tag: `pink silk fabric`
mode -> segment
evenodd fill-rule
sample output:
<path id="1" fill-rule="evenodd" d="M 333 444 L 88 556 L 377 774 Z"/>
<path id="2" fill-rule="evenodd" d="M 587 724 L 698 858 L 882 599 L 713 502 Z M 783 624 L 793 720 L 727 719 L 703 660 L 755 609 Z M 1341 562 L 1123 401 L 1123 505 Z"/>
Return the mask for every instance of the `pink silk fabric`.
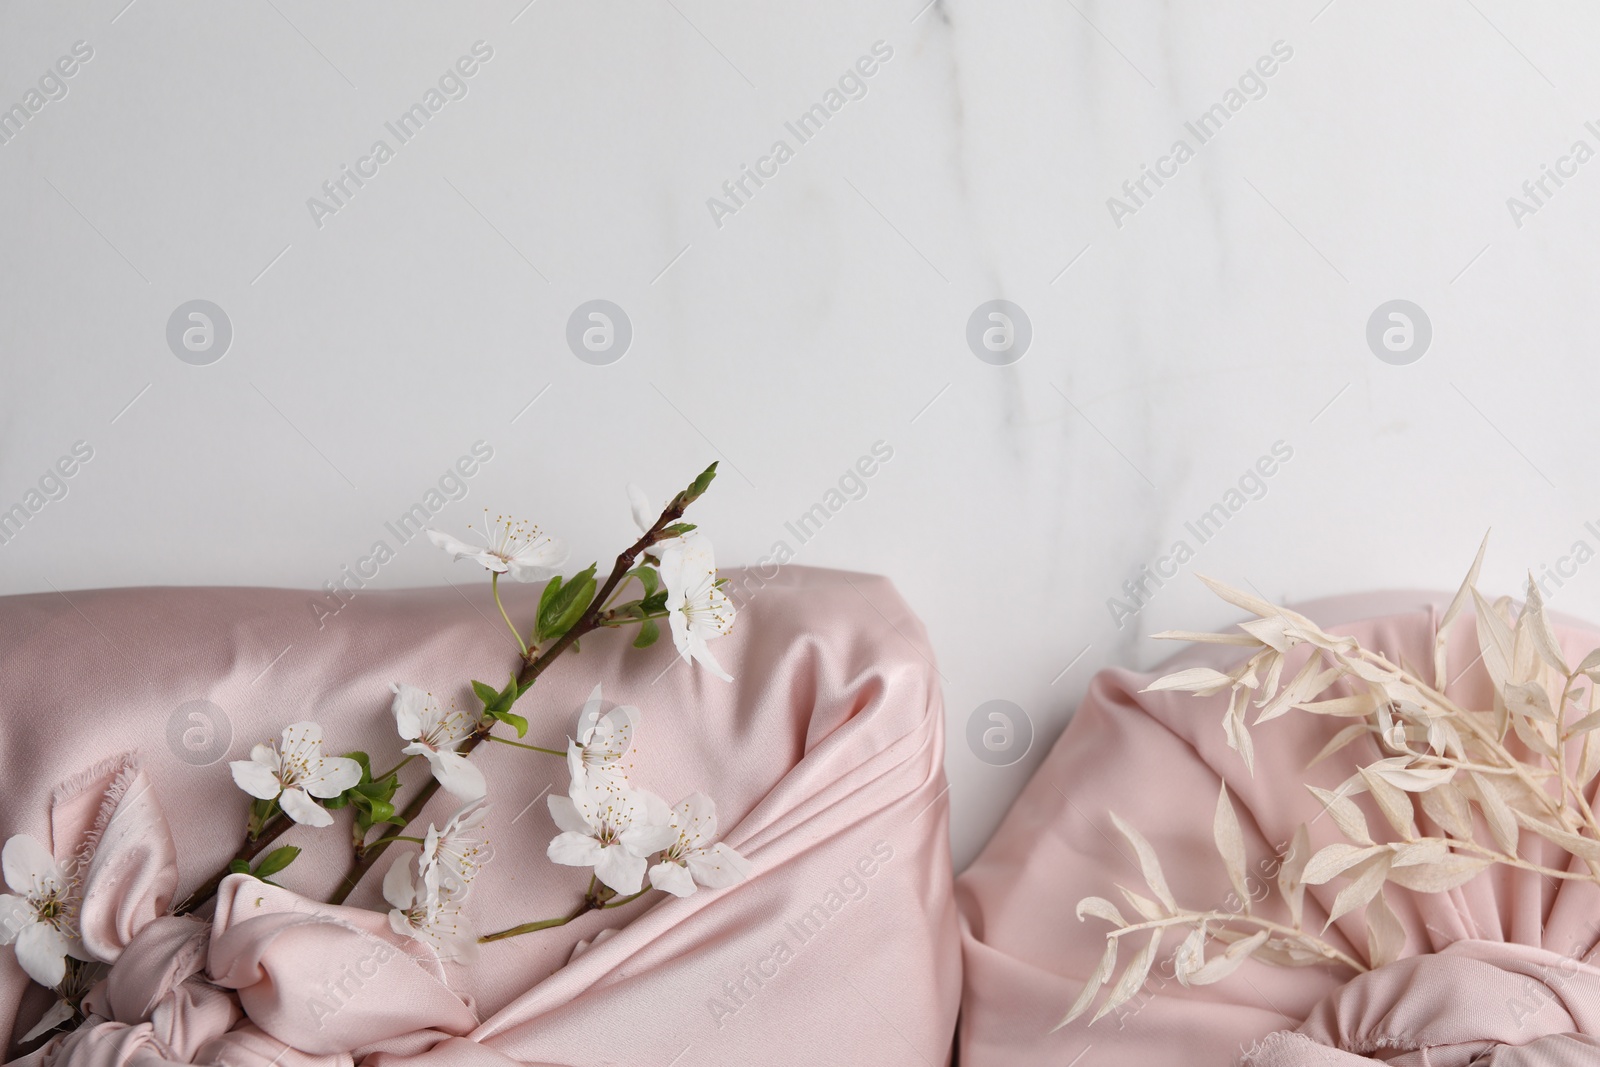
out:
<path id="1" fill-rule="evenodd" d="M 527 743 L 562 749 L 588 691 L 601 680 L 607 701 L 640 706 L 632 779 L 673 802 L 699 789 L 717 801 L 721 836 L 755 864 L 750 882 L 681 899 L 659 894 L 552 929 L 482 946 L 476 965 L 445 964 L 390 930 L 379 886 L 391 860 L 381 860 L 345 907 L 322 904 L 348 866 L 348 812 L 325 830 L 294 827 L 279 842 L 305 847 L 278 887 L 232 875 L 204 918 L 170 918 L 168 908 L 229 858 L 241 837 L 249 799 L 232 784 L 226 763 L 306 717 L 324 725 L 330 754 L 362 748 L 379 768 L 393 765 L 401 745 L 389 707 L 391 682 L 406 681 L 467 704 L 470 677 L 502 685 L 517 656 L 483 584 L 397 592 L 362 591 L 319 626 L 307 592 L 255 589 L 143 589 L 0 599 L 0 835 L 29 833 L 65 860 L 94 838 L 84 942 L 111 974 L 86 1000 L 92 1023 L 27 1055 L 28 1066 L 193 1063 L 243 1067 L 776 1064 L 946 1064 L 960 995 L 960 954 L 950 869 L 938 683 L 923 628 L 886 579 L 792 566 L 763 582 L 732 572 L 749 595 L 734 634 L 714 646 L 733 684 L 677 662 L 669 637 L 641 652 L 622 634 L 593 634 L 546 673 L 517 709 L 531 720 Z M 588 872 L 551 865 L 544 852 L 555 832 L 543 798 L 568 784 L 563 759 L 489 744 L 474 753 L 490 780 L 493 861 L 476 881 L 466 910 L 480 933 L 567 913 L 581 898 Z M 10 1048 L 53 1001 L 0 949 L 0 1048 Z M 182 738 L 193 721 L 179 707 L 200 699 L 224 709 L 232 744 L 204 767 Z M 531 618 L 539 588 L 502 589 L 514 618 Z M 456 804 L 440 793 L 422 819 L 443 822 Z M 417 760 L 404 779 L 413 788 L 426 772 Z"/>
<path id="2" fill-rule="evenodd" d="M 1107 923 L 1073 916 L 1077 900 L 1094 894 L 1122 902 L 1116 884 L 1146 893 L 1138 867 L 1107 814 L 1113 810 L 1151 840 L 1181 906 L 1199 910 L 1238 907 L 1213 841 L 1212 820 L 1221 781 L 1227 783 L 1246 839 L 1251 897 L 1277 900 L 1274 861 L 1301 822 L 1310 823 L 1313 849 L 1340 838 L 1304 782 L 1332 788 L 1378 754 L 1366 738 L 1307 772 L 1306 765 L 1347 721 L 1294 713 L 1255 728 L 1256 774 L 1226 744 L 1221 723 L 1226 698 L 1138 692 L 1155 677 L 1187 666 L 1232 666 L 1240 649 L 1191 646 L 1152 675 L 1112 669 L 1098 675 L 1071 723 L 976 862 L 957 881 L 966 971 L 959 1047 L 963 1067 L 1199 1065 L 1241 1063 L 1249 1067 L 1354 1067 L 1379 1061 L 1409 1067 L 1507 1067 L 1600 1062 L 1600 889 L 1500 867 L 1447 894 L 1416 894 L 1391 884 L 1384 891 L 1407 933 L 1402 960 L 1358 978 L 1349 969 L 1275 967 L 1252 959 L 1217 985 L 1187 988 L 1175 980 L 1171 960 L 1181 936 L 1167 937 L 1145 991 L 1091 1026 L 1088 1014 L 1052 1034 L 1101 957 Z M 1395 593 L 1320 602 L 1298 610 L 1333 632 L 1352 635 L 1397 663 L 1431 664 L 1436 623 L 1448 597 Z M 1449 694 L 1484 707 L 1490 696 L 1468 615 L 1451 632 Z M 1358 957 L 1365 957 L 1366 933 L 1360 911 L 1336 921 L 1327 936 Z M 1600 642 L 1596 631 L 1557 620 L 1564 652 L 1573 664 Z M 1344 879 L 1306 890 L 1306 925 L 1319 927 Z M 1524 833 L 1523 857 L 1547 865 L 1565 865 L 1565 853 Z M 1363 795 L 1369 825 L 1381 841 L 1388 826 Z"/>

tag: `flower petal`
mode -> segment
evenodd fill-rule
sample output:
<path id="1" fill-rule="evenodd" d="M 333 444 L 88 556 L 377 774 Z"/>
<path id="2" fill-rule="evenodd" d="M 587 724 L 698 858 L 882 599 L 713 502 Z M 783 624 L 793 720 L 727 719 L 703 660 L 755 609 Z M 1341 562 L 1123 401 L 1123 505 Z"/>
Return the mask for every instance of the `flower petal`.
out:
<path id="1" fill-rule="evenodd" d="M 68 939 L 51 925 L 35 922 L 20 930 L 16 940 L 15 950 L 18 962 L 33 981 L 48 988 L 54 988 L 61 983 L 65 975 L 65 958 L 67 953 Z"/>
<path id="2" fill-rule="evenodd" d="M 569 866 L 590 866 L 596 863 L 602 851 L 597 841 L 585 834 L 572 832 L 563 832 L 553 839 L 547 849 L 547 856 L 552 862 Z"/>
<path id="3" fill-rule="evenodd" d="M 61 1024 L 72 1019 L 75 1013 L 71 1005 L 64 1000 L 58 1000 L 52 1006 L 28 1032 L 20 1039 L 20 1043 L 25 1045 L 40 1036 L 53 1030 Z"/>
<path id="4" fill-rule="evenodd" d="M 726 844 L 719 842 L 700 852 L 686 855 L 686 863 L 695 880 L 708 888 L 725 888 L 747 880 L 754 866 L 738 852 Z"/>
<path id="5" fill-rule="evenodd" d="M 253 760 L 244 761 L 230 761 L 230 768 L 235 784 L 252 797 L 265 800 L 275 798 L 281 791 L 282 787 L 277 775 L 273 769 Z"/>
<path id="6" fill-rule="evenodd" d="M 291 788 L 284 791 L 278 799 L 283 810 L 294 822 L 314 827 L 325 827 L 332 824 L 333 816 L 310 798 L 307 793 L 298 788 Z"/>
<path id="7" fill-rule="evenodd" d="M 649 876 L 652 887 L 665 891 L 679 897 L 689 896 L 696 890 L 695 882 L 689 871 L 678 862 L 661 862 L 649 868 Z"/>
<path id="8" fill-rule="evenodd" d="M 8 839 L 0 853 L 0 867 L 3 871 L 6 883 L 16 892 L 37 900 L 59 891 L 64 887 L 65 880 L 53 856 L 40 843 L 30 836 L 18 834 Z"/>
<path id="9" fill-rule="evenodd" d="M 416 901 L 416 891 L 411 872 L 411 862 L 409 856 L 396 861 L 385 874 L 382 885 L 383 898 L 397 909 L 403 910 L 411 908 Z M 407 931 L 397 930 L 403 934 Z"/>
<path id="10" fill-rule="evenodd" d="M 594 829 L 571 798 L 565 795 L 552 794 L 546 799 L 553 820 L 561 831 L 587 835 Z"/>
<path id="11" fill-rule="evenodd" d="M 20 930 L 30 923 L 36 921 L 34 908 L 26 898 L 8 894 L 0 894 L 0 946 L 9 946 L 14 942 Z"/>
<path id="12" fill-rule="evenodd" d="M 423 731 L 423 724 L 431 697 L 427 692 L 417 687 L 399 682 L 391 687 L 395 694 L 392 704 L 392 711 L 396 718 L 399 736 L 407 740 L 414 740 L 420 737 Z"/>
<path id="13" fill-rule="evenodd" d="M 685 654 L 686 659 L 692 659 L 697 661 L 715 676 L 724 681 L 729 682 L 733 680 L 732 676 L 722 667 L 708 648 L 705 638 L 699 634 L 691 633 L 689 637 L 688 650 Z"/>
<path id="14" fill-rule="evenodd" d="M 678 803 L 673 810 L 679 834 L 690 848 L 697 848 L 716 837 L 717 823 L 714 800 L 702 793 L 696 792 Z"/>
<path id="15" fill-rule="evenodd" d="M 455 752 L 430 752 L 425 753 L 433 774 L 442 788 L 459 799 L 466 801 L 479 800 L 487 794 L 487 784 L 483 771 L 466 756 Z"/>
<path id="16" fill-rule="evenodd" d="M 580 710 L 577 726 L 577 743 L 587 746 L 601 717 L 602 697 L 602 685 L 597 684 Z"/>
<path id="17" fill-rule="evenodd" d="M 437 547 L 452 555 L 454 560 L 460 560 L 466 558 L 475 558 L 484 552 L 483 546 L 469 544 L 441 531 L 429 528 L 425 532 L 429 540 Z"/>
<path id="18" fill-rule="evenodd" d="M 535 541 L 516 549 L 509 562 L 508 577 L 519 582 L 542 581 L 553 576 L 568 557 L 569 551 L 564 541 L 551 537 L 541 537 Z"/>
<path id="19" fill-rule="evenodd" d="M 300 783 L 307 792 L 316 797 L 325 798 L 335 797 L 360 782 L 362 773 L 360 764 L 355 760 L 343 757 L 323 757 L 314 774 Z"/>
<path id="20" fill-rule="evenodd" d="M 641 532 L 648 532 L 658 517 L 660 509 L 653 507 L 649 497 L 637 486 L 630 483 L 626 487 L 633 519 Z"/>
<path id="21" fill-rule="evenodd" d="M 678 830 L 671 825 L 653 824 L 644 824 L 631 827 L 618 836 L 619 842 L 631 852 L 643 858 L 667 848 L 678 840 Z"/>
<path id="22" fill-rule="evenodd" d="M 594 861 L 595 873 L 600 881 L 621 895 L 629 895 L 637 892 L 641 889 L 647 866 L 645 858 L 634 854 L 621 845 L 611 845 L 602 849 Z"/>

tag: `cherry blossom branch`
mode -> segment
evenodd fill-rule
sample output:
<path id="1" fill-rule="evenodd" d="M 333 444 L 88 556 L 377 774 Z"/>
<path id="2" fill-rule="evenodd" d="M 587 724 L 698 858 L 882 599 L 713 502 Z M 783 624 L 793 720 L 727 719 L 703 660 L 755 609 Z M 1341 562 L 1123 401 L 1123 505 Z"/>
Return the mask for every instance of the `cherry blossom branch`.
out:
<path id="1" fill-rule="evenodd" d="M 531 659 L 532 651 L 525 653 L 523 666 L 517 677 L 518 699 L 558 657 L 585 635 L 599 627 L 602 607 L 631 571 L 640 555 L 667 536 L 666 530 L 680 520 L 687 507 L 699 496 L 690 489 L 677 494 L 654 523 L 637 541 L 618 556 L 610 574 L 577 621 L 548 648 Z M 394 838 L 392 834 L 381 838 L 362 849 L 329 902 L 335 904 L 343 903 L 367 874 Z M 439 788 L 438 779 L 430 778 L 400 813 L 398 829 L 402 830 L 418 817 Z M 468 756 L 490 733 L 498 720 L 488 720 L 465 740 L 457 751 Z M 696 480 L 695 485 L 709 482 L 709 476 L 714 476 L 717 464 L 713 463 Z"/>
<path id="2" fill-rule="evenodd" d="M 492 742 L 560 757 L 566 757 L 566 752 L 559 750 L 514 741 L 491 734 L 486 734 L 485 739 Z"/>
<path id="3" fill-rule="evenodd" d="M 592 890 L 586 894 L 582 903 L 566 916 L 530 922 L 482 936 L 478 939 L 480 943 L 487 943 L 563 926 L 592 911 L 613 909 L 631 903 L 652 890 L 647 886 L 635 893 L 609 901 L 604 896 L 612 891 L 603 887 L 601 894 L 597 896 Z"/>

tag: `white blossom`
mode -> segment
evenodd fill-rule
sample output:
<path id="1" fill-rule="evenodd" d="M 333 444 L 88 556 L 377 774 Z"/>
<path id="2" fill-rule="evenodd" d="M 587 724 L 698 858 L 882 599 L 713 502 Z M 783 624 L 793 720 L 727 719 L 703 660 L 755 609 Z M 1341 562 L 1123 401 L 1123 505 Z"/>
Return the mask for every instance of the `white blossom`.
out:
<path id="1" fill-rule="evenodd" d="M 415 878 L 412 871 L 417 861 L 408 856 L 395 862 L 384 877 L 383 896 L 392 907 L 389 913 L 390 927 L 398 934 L 415 939 L 429 945 L 440 959 L 469 964 L 476 957 L 478 946 L 476 933 L 461 913 L 465 893 L 441 885 L 430 889 L 425 878 Z"/>
<path id="2" fill-rule="evenodd" d="M 708 648 L 707 640 L 731 633 L 735 610 L 730 598 L 718 585 L 712 545 L 704 534 L 695 531 L 668 544 L 661 554 L 660 573 L 667 590 L 665 606 L 675 646 L 685 660 L 697 660 L 720 679 L 731 681 L 731 676 L 722 668 Z"/>
<path id="3" fill-rule="evenodd" d="M 485 801 L 479 800 L 467 804 L 457 812 L 440 829 L 430 824 L 426 833 L 421 855 L 418 862 L 424 885 L 430 889 L 441 888 L 464 895 L 470 888 L 477 875 L 494 855 L 486 833 L 490 805 Z"/>
<path id="4" fill-rule="evenodd" d="M 640 716 L 639 710 L 631 706 L 619 706 L 602 715 L 602 688 L 597 684 L 580 712 L 576 739 L 568 740 L 567 759 L 570 776 L 574 783 L 585 785 L 592 780 L 607 788 L 626 788 L 627 757 L 631 747 L 633 730 Z"/>
<path id="5" fill-rule="evenodd" d="M 649 791 L 631 788 L 609 789 L 593 780 L 582 783 L 574 781 L 567 796 L 553 795 L 547 799 L 551 814 L 561 833 L 553 839 L 546 853 L 553 862 L 570 866 L 592 866 L 598 879 L 620 895 L 636 894 L 642 887 L 650 855 L 676 841 L 679 832 L 670 824 L 670 811 L 664 800 Z"/>
<path id="6" fill-rule="evenodd" d="M 432 528 L 425 531 L 433 544 L 451 554 L 455 560 L 468 559 L 477 562 L 492 572 L 503 573 L 518 582 L 540 581 L 552 577 L 568 556 L 568 548 L 564 541 L 543 534 L 538 526 L 499 515 L 491 521 L 485 509 L 483 534 L 486 543 L 482 545 L 471 544 Z"/>
<path id="7" fill-rule="evenodd" d="M 64 980 L 66 956 L 89 960 L 75 929 L 78 902 L 72 897 L 73 886 L 51 854 L 31 836 L 19 835 L 11 837 L 0 851 L 0 869 L 12 894 L 0 894 L 0 945 L 13 945 L 20 966 L 34 982 L 53 989 Z"/>
<path id="8" fill-rule="evenodd" d="M 251 796 L 264 800 L 277 799 L 283 811 L 296 822 L 316 827 L 332 825 L 332 816 L 311 798 L 334 798 L 361 780 L 361 766 L 354 759 L 323 755 L 323 729 L 316 722 L 302 721 L 284 727 L 281 744 L 261 743 L 252 747 L 250 760 L 232 761 L 230 766 L 235 783 Z"/>
<path id="9" fill-rule="evenodd" d="M 453 707 L 446 709 L 432 693 L 402 683 L 391 686 L 395 694 L 392 706 L 400 736 L 411 742 L 401 750 L 406 755 L 422 755 L 428 762 L 433 775 L 444 789 L 461 800 L 470 801 L 480 799 L 486 794 L 487 786 L 483 771 L 456 749 L 481 725 L 478 717 Z"/>
<path id="10" fill-rule="evenodd" d="M 690 895 L 698 885 L 710 888 L 725 888 L 746 880 L 753 869 L 751 863 L 732 847 L 720 842 L 712 843 L 718 829 L 714 801 L 697 791 L 671 810 L 671 824 L 677 836 L 649 872 L 652 886 L 681 897 Z"/>

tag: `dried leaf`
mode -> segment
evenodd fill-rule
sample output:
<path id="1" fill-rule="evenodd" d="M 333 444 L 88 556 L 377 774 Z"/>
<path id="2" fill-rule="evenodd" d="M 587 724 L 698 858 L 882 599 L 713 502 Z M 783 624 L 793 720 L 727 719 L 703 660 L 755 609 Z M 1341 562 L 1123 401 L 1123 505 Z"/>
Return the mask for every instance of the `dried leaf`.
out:
<path id="1" fill-rule="evenodd" d="M 1435 688 L 1442 692 L 1449 680 L 1446 672 L 1447 644 L 1448 633 L 1453 622 L 1468 601 L 1471 592 L 1476 585 L 1488 542 L 1488 533 L 1486 533 L 1469 572 L 1441 618 L 1435 638 L 1434 655 Z"/>
<path id="2" fill-rule="evenodd" d="M 1302 924 L 1305 887 L 1304 872 L 1311 857 L 1308 829 L 1304 823 L 1297 827 L 1291 843 L 1289 852 L 1280 864 L 1277 881 L 1279 890 L 1288 907 L 1294 928 Z"/>
<path id="3" fill-rule="evenodd" d="M 1430 864 L 1393 868 L 1389 871 L 1388 880 L 1402 887 L 1420 893 L 1436 893 L 1448 891 L 1466 883 L 1490 866 L 1493 861 L 1488 858 L 1451 854 L 1446 859 Z"/>
<path id="4" fill-rule="evenodd" d="M 1428 838 L 1391 846 L 1393 854 L 1391 868 L 1397 868 L 1443 862 L 1450 854 L 1448 842 L 1442 839 Z"/>
<path id="5" fill-rule="evenodd" d="M 1194 667 L 1179 671 L 1156 680 L 1141 692 L 1186 691 L 1207 695 L 1220 691 L 1233 685 L 1233 679 L 1228 675 L 1209 667 Z"/>
<path id="6" fill-rule="evenodd" d="M 1600 840 L 1579 835 L 1558 827 L 1553 826 L 1522 811 L 1514 809 L 1514 815 L 1520 824 L 1576 856 L 1593 865 L 1600 865 Z"/>
<path id="7" fill-rule="evenodd" d="M 1281 653 L 1288 651 L 1296 643 L 1287 632 L 1290 625 L 1286 619 L 1279 615 L 1274 614 L 1266 617 L 1238 624 L 1240 628 L 1255 639 Z"/>
<path id="8" fill-rule="evenodd" d="M 1552 759 L 1556 759 L 1556 750 L 1551 740 L 1545 737 L 1542 727 L 1525 715 L 1511 712 L 1510 721 L 1517 736 L 1526 745 L 1541 755 Z"/>
<path id="9" fill-rule="evenodd" d="M 1155 850 L 1139 831 L 1112 812 L 1110 816 L 1115 826 L 1135 850 L 1146 884 L 1160 902 L 1171 912 L 1177 909 L 1176 902 L 1169 888 Z"/>
<path id="10" fill-rule="evenodd" d="M 1287 939 L 1271 938 L 1254 952 L 1255 957 L 1273 965 L 1287 967 L 1306 967 L 1326 964 L 1330 962 L 1326 957 L 1308 948 L 1301 942 Z"/>
<path id="11" fill-rule="evenodd" d="M 1324 927 L 1324 931 L 1336 921 L 1352 911 L 1365 906 L 1380 891 L 1389 871 L 1391 857 L 1387 854 L 1372 858 L 1356 877 L 1341 889 L 1336 896 L 1327 921 Z"/>
<path id="12" fill-rule="evenodd" d="M 1419 794 L 1423 809 L 1427 816 L 1453 837 L 1464 840 L 1472 840 L 1473 826 L 1470 806 L 1458 787 L 1452 783 Z"/>
<path id="13" fill-rule="evenodd" d="M 1413 840 L 1417 835 L 1412 801 L 1406 792 L 1390 783 L 1386 778 L 1367 767 L 1362 767 L 1358 771 L 1386 821 L 1403 840 Z"/>
<path id="14" fill-rule="evenodd" d="M 1263 706 L 1255 721 L 1257 725 L 1283 715 L 1293 707 L 1303 703 L 1324 691 L 1337 675 L 1338 671 L 1321 671 L 1319 660 L 1313 659 L 1306 663 L 1289 685 Z"/>
<path id="15" fill-rule="evenodd" d="M 1243 592 L 1200 573 L 1197 577 L 1220 598 L 1235 606 L 1258 616 L 1268 617 L 1280 614 L 1279 609 L 1273 605 L 1252 595 Z"/>
<path id="16" fill-rule="evenodd" d="M 1304 884 L 1317 885 L 1324 884 L 1345 871 L 1382 853 L 1387 853 L 1386 849 L 1376 846 L 1360 847 L 1340 841 L 1326 846 L 1314 854 L 1306 865 L 1302 878 Z"/>
<path id="17" fill-rule="evenodd" d="M 1600 711 L 1586 715 L 1568 726 L 1566 735 L 1568 738 L 1594 730 L 1600 723 Z"/>
<path id="18" fill-rule="evenodd" d="M 1370 728 L 1364 723 L 1357 723 L 1343 728 L 1335 734 L 1317 755 L 1307 765 L 1308 770 L 1330 756 L 1340 751 L 1358 738 L 1366 734 Z"/>
<path id="19" fill-rule="evenodd" d="M 1246 913 L 1250 911 L 1250 895 L 1247 885 L 1247 857 L 1239 823 L 1224 782 L 1221 789 L 1214 817 L 1214 836 L 1217 849 L 1224 862 L 1229 879 Z"/>
<path id="20" fill-rule="evenodd" d="M 1205 963 L 1204 952 L 1207 937 L 1206 926 L 1202 923 L 1192 929 L 1189 934 L 1174 953 L 1173 962 L 1174 975 L 1181 985 L 1188 986 L 1190 974 L 1200 970 Z"/>
<path id="21" fill-rule="evenodd" d="M 1109 922 L 1119 928 L 1129 925 L 1113 903 L 1101 897 L 1091 896 L 1080 900 L 1076 908 L 1076 917 L 1082 922 L 1087 914 Z"/>
<path id="22" fill-rule="evenodd" d="M 1552 723 L 1556 721 L 1556 714 L 1551 702 L 1549 694 L 1543 685 L 1535 682 L 1527 682 L 1507 685 L 1502 692 L 1507 708 L 1514 714 L 1524 716 L 1538 721 Z"/>
<path id="23" fill-rule="evenodd" d="M 1320 800 L 1343 834 L 1353 841 L 1369 846 L 1373 843 L 1364 815 L 1342 787 L 1340 791 L 1331 791 L 1308 785 L 1309 790 Z"/>
<path id="24" fill-rule="evenodd" d="M 1150 921 L 1161 919 L 1167 917 L 1169 913 L 1161 908 L 1156 902 L 1121 885 L 1115 886 L 1143 920 Z"/>
<path id="25" fill-rule="evenodd" d="M 1511 810 L 1496 788 L 1485 776 L 1472 772 L 1470 776 L 1476 797 L 1496 843 L 1503 852 L 1509 855 L 1516 855 L 1518 837 L 1517 821 Z"/>
<path id="26" fill-rule="evenodd" d="M 1575 673 L 1582 673 L 1589 676 L 1591 680 L 1596 680 L 1596 675 L 1600 673 L 1600 647 L 1591 651 L 1581 662 Z"/>
<path id="27" fill-rule="evenodd" d="M 1375 711 L 1377 704 L 1375 697 L 1369 693 L 1364 693 L 1301 704 L 1300 709 L 1313 714 L 1343 717 L 1366 717 Z"/>
<path id="28" fill-rule="evenodd" d="M 1451 781 L 1455 777 L 1456 769 L 1452 767 L 1432 768 L 1406 765 L 1411 761 L 1409 757 L 1402 756 L 1381 760 L 1365 768 L 1397 788 L 1410 792 L 1422 792 Z"/>
<path id="29" fill-rule="evenodd" d="M 1086 981 L 1084 987 L 1066 1015 L 1052 1030 L 1053 1032 L 1066 1026 L 1083 1014 L 1092 1003 L 1099 991 L 1114 969 L 1117 956 L 1119 938 L 1107 937 L 1106 948 L 1095 970 Z"/>
<path id="30" fill-rule="evenodd" d="M 1282 654 L 1271 655 L 1268 661 L 1268 671 L 1267 676 L 1257 693 L 1257 706 L 1267 703 L 1278 691 L 1286 659 Z"/>
<path id="31" fill-rule="evenodd" d="M 1269 931 L 1262 930 L 1232 944 L 1224 951 L 1190 974 L 1185 984 L 1195 986 L 1209 985 L 1228 977 L 1260 948 L 1265 944 L 1269 936 Z"/>
<path id="32" fill-rule="evenodd" d="M 1398 959 L 1405 946 L 1406 938 L 1405 931 L 1398 918 L 1388 904 L 1380 889 L 1367 909 L 1365 917 L 1368 929 L 1368 955 L 1369 965 L 1374 968 L 1381 967 Z"/>
<path id="33" fill-rule="evenodd" d="M 1558 641 L 1551 626 L 1541 593 L 1530 571 L 1528 578 L 1527 596 L 1523 614 L 1524 618 L 1531 617 L 1529 628 L 1535 650 L 1550 667 L 1564 677 L 1573 673 L 1567 666 Z"/>
<path id="34" fill-rule="evenodd" d="M 1511 632 L 1491 605 L 1474 589 L 1472 593 L 1475 605 L 1475 616 L 1479 645 L 1482 652 L 1485 668 L 1497 689 L 1504 685 L 1510 676 L 1514 642 Z"/>
<path id="35" fill-rule="evenodd" d="M 1092 1024 L 1134 996 L 1142 987 L 1158 952 L 1163 932 L 1158 928 L 1152 931 L 1148 943 L 1129 964 L 1110 991 L 1106 1000 L 1091 1019 Z"/>
<path id="36" fill-rule="evenodd" d="M 1238 752 L 1252 775 L 1254 768 L 1254 751 L 1253 742 L 1244 718 L 1244 706 L 1247 701 L 1243 690 L 1236 690 L 1232 695 L 1232 699 L 1223 721 L 1225 736 L 1229 746 Z"/>

